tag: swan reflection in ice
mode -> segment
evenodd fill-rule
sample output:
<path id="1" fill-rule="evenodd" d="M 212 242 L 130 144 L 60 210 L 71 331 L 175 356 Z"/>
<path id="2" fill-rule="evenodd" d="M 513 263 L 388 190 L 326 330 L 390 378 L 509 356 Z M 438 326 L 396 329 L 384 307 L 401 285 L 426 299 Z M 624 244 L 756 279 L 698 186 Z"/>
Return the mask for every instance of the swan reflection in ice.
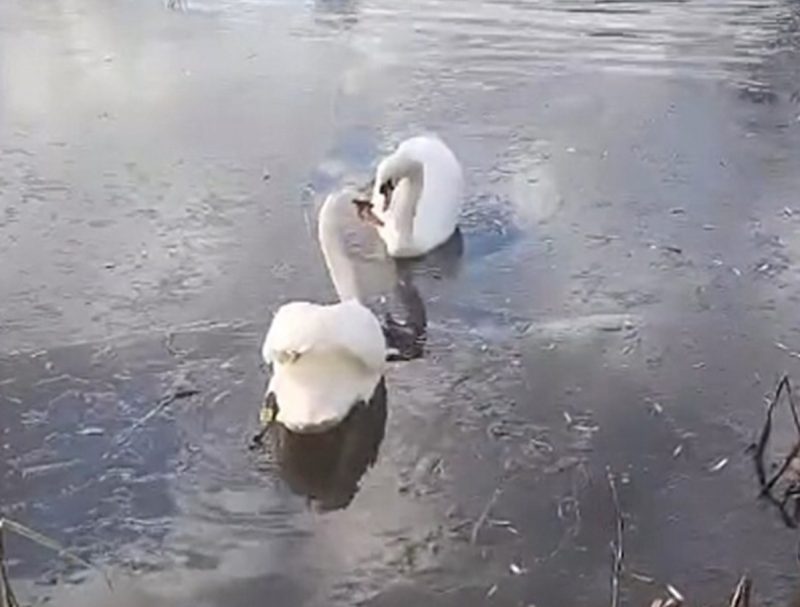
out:
<path id="1" fill-rule="evenodd" d="M 305 496 L 314 507 L 322 512 L 346 508 L 352 501 L 359 489 L 359 484 L 365 472 L 375 464 L 384 435 L 387 416 L 387 394 L 385 383 L 381 380 L 369 402 L 356 405 L 341 423 L 326 432 L 314 434 L 296 434 L 277 424 L 267 447 L 273 450 L 280 476 L 294 493 Z"/>

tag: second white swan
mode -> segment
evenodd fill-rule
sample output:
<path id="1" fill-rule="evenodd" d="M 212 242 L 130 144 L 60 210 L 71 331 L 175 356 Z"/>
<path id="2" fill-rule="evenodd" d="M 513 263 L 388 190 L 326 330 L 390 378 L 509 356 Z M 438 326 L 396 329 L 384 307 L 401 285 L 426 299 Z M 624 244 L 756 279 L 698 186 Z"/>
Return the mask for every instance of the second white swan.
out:
<path id="1" fill-rule="evenodd" d="M 424 255 L 445 242 L 456 230 L 462 206 L 464 177 L 461 165 L 449 147 L 436 135 L 421 135 L 403 141 L 393 153 L 382 160 L 377 167 L 371 199 L 367 201 L 356 199 L 352 201 L 359 207 L 359 215 L 374 225 L 385 244 L 389 255 L 398 258 L 418 257 Z"/>

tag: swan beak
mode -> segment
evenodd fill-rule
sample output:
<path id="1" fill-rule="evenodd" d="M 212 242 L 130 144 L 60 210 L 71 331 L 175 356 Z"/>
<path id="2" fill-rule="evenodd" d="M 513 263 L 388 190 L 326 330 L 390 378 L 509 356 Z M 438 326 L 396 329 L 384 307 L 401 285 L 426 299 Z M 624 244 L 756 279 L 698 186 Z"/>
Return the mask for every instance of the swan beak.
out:
<path id="1" fill-rule="evenodd" d="M 359 199 L 353 199 L 353 203 L 357 208 L 357 213 L 359 218 L 367 223 L 377 227 L 383 227 L 384 225 L 383 221 L 376 216 L 373 211 L 373 205 L 369 200 Z"/>

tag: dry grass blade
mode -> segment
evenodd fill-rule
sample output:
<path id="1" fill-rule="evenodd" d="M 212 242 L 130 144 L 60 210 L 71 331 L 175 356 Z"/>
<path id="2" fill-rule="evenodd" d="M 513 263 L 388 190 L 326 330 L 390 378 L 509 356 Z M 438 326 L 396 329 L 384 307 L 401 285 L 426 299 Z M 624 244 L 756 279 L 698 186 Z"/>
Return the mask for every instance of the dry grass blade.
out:
<path id="1" fill-rule="evenodd" d="M 666 586 L 667 591 L 671 600 L 678 604 L 682 605 L 685 601 L 684 595 L 673 585 L 668 583 Z"/>
<path id="2" fill-rule="evenodd" d="M 748 575 L 743 575 L 739 581 L 730 600 L 729 607 L 750 607 L 751 582 L 747 576 Z"/>
<path id="3" fill-rule="evenodd" d="M 623 544 L 624 522 L 615 481 L 614 476 L 610 468 L 606 468 L 608 482 L 615 513 L 615 539 L 611 542 L 612 558 L 611 597 L 611 607 L 618 607 L 619 603 L 620 585 L 620 577 L 623 569 L 624 551 Z"/>
<path id="4" fill-rule="evenodd" d="M 800 442 L 798 442 L 787 455 L 782 463 L 773 475 L 762 488 L 762 495 L 770 492 L 773 487 L 781 478 L 800 452 Z"/>
<path id="5" fill-rule="evenodd" d="M 4 519 L 0 519 L 0 607 L 20 607 L 18 602 L 11 588 L 7 573 L 5 566 L 4 543 Z"/>
<path id="6" fill-rule="evenodd" d="M 475 522 L 472 528 L 470 536 L 470 543 L 474 545 L 477 541 L 478 535 L 481 529 L 485 523 L 490 512 L 495 503 L 500 492 L 500 489 L 495 489 L 491 497 L 484 508 L 479 517 Z"/>
<path id="7" fill-rule="evenodd" d="M 759 437 L 754 454 L 754 460 L 759 483 L 762 489 L 762 495 L 766 492 L 767 480 L 766 467 L 764 463 L 764 454 L 771 435 L 772 425 L 772 416 L 775 408 L 779 402 L 783 390 L 790 389 L 788 376 L 784 375 L 781 379 L 776 389 L 774 396 L 767 409 L 766 418 Z"/>
<path id="8" fill-rule="evenodd" d="M 760 497 L 765 498 L 777 508 L 784 522 L 788 527 L 796 528 L 798 523 L 797 512 L 792 513 L 789 508 L 789 501 L 800 493 L 796 480 L 790 481 L 784 492 L 783 498 L 779 499 L 772 493 L 777 483 L 781 480 L 800 454 L 800 416 L 795 405 L 790 381 L 787 375 L 783 375 L 776 388 L 775 393 L 767 409 L 765 421 L 753 453 L 755 467 L 760 488 Z M 768 476 L 767 472 L 768 466 L 765 460 L 765 455 L 771 435 L 773 414 L 784 392 L 787 396 L 791 413 L 798 436 L 797 441 L 773 474 Z M 798 504 L 795 500 L 794 504 L 796 509 Z"/>
<path id="9" fill-rule="evenodd" d="M 791 385 L 788 376 L 784 376 L 786 387 L 786 391 L 787 393 L 793 420 L 798 434 L 800 434 L 800 415 L 798 415 L 798 411 L 794 401 L 793 396 Z"/>
<path id="10" fill-rule="evenodd" d="M 789 406 L 798 436 L 800 442 L 800 420 L 796 406 L 794 402 L 791 386 L 788 376 L 784 375 L 781 380 L 776 391 L 775 397 L 768 410 L 768 417 L 767 421 L 769 425 L 765 424 L 765 430 L 771 431 L 771 417 L 772 411 L 779 400 L 782 389 L 786 391 L 789 402 Z M 786 471 L 800 451 L 800 443 L 799 441 L 785 458 L 782 464 L 769 480 L 762 481 L 762 495 L 769 492 Z M 762 433 L 763 440 L 759 442 L 762 471 L 764 467 L 763 458 L 763 453 L 769 438 L 769 432 Z"/>
<path id="11" fill-rule="evenodd" d="M 109 577 L 101 568 L 82 558 L 76 554 L 49 537 L 15 521 L 5 518 L 0 521 L 5 528 L 35 543 L 54 551 L 58 556 L 79 566 L 96 570 L 102 575 L 110 589 L 113 588 Z"/>
<path id="12" fill-rule="evenodd" d="M 125 444 L 136 431 L 165 408 L 173 402 L 177 400 L 190 397 L 199 394 L 199 390 L 191 388 L 187 388 L 178 390 L 167 396 L 159 400 L 157 404 L 136 421 L 128 428 L 119 434 L 116 440 L 113 448 L 103 455 L 103 459 L 107 458 L 113 451 L 114 449 L 118 449 Z"/>

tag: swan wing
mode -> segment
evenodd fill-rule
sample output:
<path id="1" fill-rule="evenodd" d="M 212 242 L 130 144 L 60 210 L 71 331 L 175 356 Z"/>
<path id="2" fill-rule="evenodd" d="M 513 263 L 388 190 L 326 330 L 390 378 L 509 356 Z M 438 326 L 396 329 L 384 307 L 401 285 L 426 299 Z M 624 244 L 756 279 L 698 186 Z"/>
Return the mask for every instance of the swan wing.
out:
<path id="1" fill-rule="evenodd" d="M 287 304 L 278 310 L 265 340 L 263 351 L 266 362 L 274 364 L 268 390 L 276 395 L 279 408 L 276 419 L 291 430 L 299 432 L 317 432 L 328 428 L 342 420 L 356 403 L 369 401 L 383 372 L 385 362 L 385 343 L 379 321 L 368 309 L 356 301 L 352 300 L 332 305 L 319 305 L 302 302 Z"/>
<path id="2" fill-rule="evenodd" d="M 266 337 L 262 353 L 266 363 L 292 361 L 311 351 L 332 353 L 343 352 L 356 359 L 370 370 L 382 370 L 385 359 L 385 342 L 380 324 L 372 312 L 356 300 L 349 300 L 335 305 L 320 305 L 307 302 L 294 302 L 281 306 L 274 318 Z"/>
<path id="3" fill-rule="evenodd" d="M 322 306 L 308 302 L 291 302 L 280 307 L 274 316 L 263 345 L 262 354 L 266 363 L 282 362 L 290 352 L 297 357 L 308 352 L 315 346 L 321 332 Z"/>
<path id="4" fill-rule="evenodd" d="M 367 368 L 374 371 L 382 371 L 385 364 L 386 346 L 382 328 L 374 313 L 358 301 L 354 299 L 330 307 L 329 326 L 332 344 L 345 349 L 362 363 Z"/>

